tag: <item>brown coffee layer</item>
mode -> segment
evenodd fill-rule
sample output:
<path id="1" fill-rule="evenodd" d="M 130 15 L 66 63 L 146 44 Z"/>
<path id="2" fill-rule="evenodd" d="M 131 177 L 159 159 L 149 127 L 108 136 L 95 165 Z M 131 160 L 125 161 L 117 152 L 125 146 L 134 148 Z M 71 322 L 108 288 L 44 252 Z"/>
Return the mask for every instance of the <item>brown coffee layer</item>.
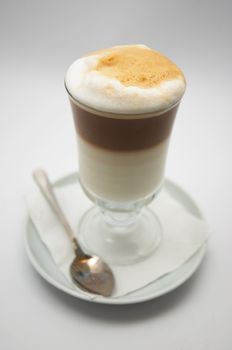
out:
<path id="1" fill-rule="evenodd" d="M 178 107 L 178 105 L 160 115 L 145 118 L 127 119 L 121 119 L 97 115 L 81 108 L 71 100 L 70 100 L 77 132 L 84 140 L 94 145 L 105 149 L 117 151 L 131 151 L 140 150 L 152 147 L 160 143 L 170 136 L 175 117 Z"/>

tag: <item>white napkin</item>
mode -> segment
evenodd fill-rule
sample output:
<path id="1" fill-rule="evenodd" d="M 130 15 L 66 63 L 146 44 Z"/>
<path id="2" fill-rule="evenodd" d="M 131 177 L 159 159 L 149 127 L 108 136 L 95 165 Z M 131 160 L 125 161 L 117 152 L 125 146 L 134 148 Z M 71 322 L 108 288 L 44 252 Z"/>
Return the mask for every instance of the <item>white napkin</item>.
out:
<path id="1" fill-rule="evenodd" d="M 192 215 L 188 210 L 172 197 L 168 190 L 164 188 L 150 206 L 154 209 L 160 220 L 163 228 L 163 236 L 159 247 L 154 253 L 144 260 L 138 263 L 127 266 L 121 266 L 111 265 L 116 281 L 116 287 L 112 297 L 118 297 L 124 295 L 141 288 L 166 274 L 171 272 L 178 268 L 192 256 L 206 242 L 209 232 L 208 224 Z M 41 239 L 47 247 L 55 263 L 72 285 L 74 288 L 78 288 L 72 283 L 69 273 L 69 267 L 74 257 L 70 242 L 60 224 L 39 191 L 27 195 L 26 198 L 29 214 L 34 224 Z M 78 223 L 82 215 L 92 204 L 87 197 L 84 196 L 78 183 L 55 189 L 58 200 L 70 223 L 73 228 L 74 232 L 77 232 Z"/>

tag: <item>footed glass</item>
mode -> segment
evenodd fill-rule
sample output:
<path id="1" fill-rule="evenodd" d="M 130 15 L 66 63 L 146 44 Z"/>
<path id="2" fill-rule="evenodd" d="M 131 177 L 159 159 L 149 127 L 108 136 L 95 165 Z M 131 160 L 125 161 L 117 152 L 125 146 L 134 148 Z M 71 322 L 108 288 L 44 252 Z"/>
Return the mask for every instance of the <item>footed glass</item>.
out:
<path id="1" fill-rule="evenodd" d="M 178 107 L 178 103 L 167 110 L 155 114 L 139 115 L 120 115 L 96 111 L 80 103 L 70 95 L 70 100 L 77 134 L 80 182 L 84 191 L 94 204 L 93 208 L 86 212 L 81 221 L 78 230 L 78 238 L 84 250 L 92 254 L 96 254 L 109 263 L 117 265 L 133 264 L 148 256 L 157 249 L 162 238 L 162 227 L 156 214 L 147 205 L 155 198 L 161 188 L 164 177 L 165 166 L 171 132 Z"/>

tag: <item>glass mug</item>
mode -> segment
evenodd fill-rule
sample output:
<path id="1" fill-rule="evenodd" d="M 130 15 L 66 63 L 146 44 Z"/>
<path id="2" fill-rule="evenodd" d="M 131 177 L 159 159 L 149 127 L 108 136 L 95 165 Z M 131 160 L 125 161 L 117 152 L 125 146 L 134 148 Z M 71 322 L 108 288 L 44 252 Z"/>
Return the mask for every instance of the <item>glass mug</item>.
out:
<path id="1" fill-rule="evenodd" d="M 121 265 L 134 263 L 146 257 L 158 247 L 162 234 L 162 228 L 156 214 L 147 206 L 154 198 L 161 188 L 164 178 L 164 173 L 169 141 L 179 102 L 167 110 L 154 113 L 140 114 L 121 114 L 102 112 L 82 104 L 71 95 L 66 86 L 70 101 L 77 135 L 79 163 L 79 180 L 84 191 L 95 205 L 85 213 L 81 220 L 78 232 L 78 236 L 81 246 L 88 252 L 99 256 L 109 263 Z"/>

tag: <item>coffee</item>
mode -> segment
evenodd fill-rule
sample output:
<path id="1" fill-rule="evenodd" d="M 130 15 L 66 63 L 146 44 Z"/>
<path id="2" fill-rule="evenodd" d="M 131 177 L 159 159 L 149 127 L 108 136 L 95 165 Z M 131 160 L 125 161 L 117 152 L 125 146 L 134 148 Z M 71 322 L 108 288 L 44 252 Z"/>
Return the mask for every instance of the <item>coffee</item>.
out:
<path id="1" fill-rule="evenodd" d="M 162 114 L 157 116 L 144 117 L 140 117 L 136 119 L 133 118 L 127 119 L 125 115 L 123 119 L 116 116 L 107 117 L 96 115 L 94 110 L 87 109 L 82 105 L 78 105 L 73 99 L 71 103 L 75 123 L 78 134 L 86 141 L 96 146 L 114 151 L 129 151 L 140 150 L 152 147 L 160 143 L 170 136 L 171 131 L 178 105 Z"/>
<path id="2" fill-rule="evenodd" d="M 99 198 L 116 202 L 122 202 L 135 201 L 147 197 L 153 193 L 160 187 L 164 174 L 165 163 L 171 132 L 179 102 L 184 92 L 185 86 L 185 81 L 182 73 L 178 67 L 164 56 L 142 45 L 116 47 L 95 52 L 76 61 L 68 70 L 65 82 L 70 98 L 76 129 L 78 135 L 80 179 L 85 189 L 90 193 Z"/>

